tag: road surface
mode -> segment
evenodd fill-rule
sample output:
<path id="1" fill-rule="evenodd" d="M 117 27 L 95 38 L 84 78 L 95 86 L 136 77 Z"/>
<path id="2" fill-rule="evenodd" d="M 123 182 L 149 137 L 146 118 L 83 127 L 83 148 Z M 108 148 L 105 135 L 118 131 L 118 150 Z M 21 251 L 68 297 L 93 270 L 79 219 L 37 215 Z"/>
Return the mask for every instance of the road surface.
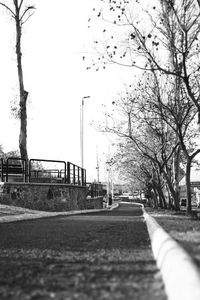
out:
<path id="1" fill-rule="evenodd" d="M 10 223 L 0 224 L 0 299 L 11 299 L 15 300 L 32 299 L 45 299 L 68 300 L 74 299 L 85 300 L 128 299 L 143 300 L 166 300 L 162 279 L 152 255 L 149 238 L 141 209 L 130 204 L 120 204 L 119 208 L 112 211 L 71 216 L 48 218 Z"/>

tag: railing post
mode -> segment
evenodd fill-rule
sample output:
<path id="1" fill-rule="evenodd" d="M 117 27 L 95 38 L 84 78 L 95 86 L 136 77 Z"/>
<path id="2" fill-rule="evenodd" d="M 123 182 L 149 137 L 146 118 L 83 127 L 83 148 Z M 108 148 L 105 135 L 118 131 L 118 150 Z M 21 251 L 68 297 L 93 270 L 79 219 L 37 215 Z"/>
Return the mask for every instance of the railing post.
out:
<path id="1" fill-rule="evenodd" d="M 23 168 L 24 178 L 24 182 L 28 181 L 27 180 L 28 174 L 28 162 L 25 158 L 22 162 Z"/>
<path id="2" fill-rule="evenodd" d="M 83 168 L 81 168 L 81 186 L 83 186 L 83 176 L 84 176 L 83 172 Z"/>
<path id="3" fill-rule="evenodd" d="M 6 182 L 8 182 L 8 159 L 7 157 L 6 164 Z"/>
<path id="4" fill-rule="evenodd" d="M 3 182 L 4 181 L 3 170 L 3 159 L 1 157 L 1 181 Z"/>
<path id="5" fill-rule="evenodd" d="M 67 183 L 70 184 L 71 182 L 71 177 L 70 166 L 70 162 L 67 162 Z"/>
<path id="6" fill-rule="evenodd" d="M 78 167 L 78 185 L 80 185 L 80 167 Z"/>
<path id="7" fill-rule="evenodd" d="M 84 169 L 84 186 L 86 186 L 86 169 Z"/>
<path id="8" fill-rule="evenodd" d="M 29 169 L 28 176 L 28 181 L 30 184 L 31 180 L 31 163 L 32 159 L 29 160 L 28 169 Z"/>
<path id="9" fill-rule="evenodd" d="M 81 175 L 82 179 L 81 177 L 82 181 L 81 179 L 81 185 L 84 186 L 86 185 L 86 170 L 82 168 L 81 171 L 82 177 Z"/>
<path id="10" fill-rule="evenodd" d="M 66 166 L 66 162 L 64 162 L 64 182 L 66 185 L 66 173 L 67 171 Z"/>
<path id="11" fill-rule="evenodd" d="M 75 186 L 75 165 L 73 163 L 73 183 Z"/>

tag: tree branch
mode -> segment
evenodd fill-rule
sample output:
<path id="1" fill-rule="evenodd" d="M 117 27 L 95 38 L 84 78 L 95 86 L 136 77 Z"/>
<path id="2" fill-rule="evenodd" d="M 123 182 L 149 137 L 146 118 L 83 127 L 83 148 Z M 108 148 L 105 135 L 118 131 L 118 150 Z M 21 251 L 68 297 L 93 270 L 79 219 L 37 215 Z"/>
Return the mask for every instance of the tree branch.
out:
<path id="1" fill-rule="evenodd" d="M 19 7 L 19 12 L 21 8 L 24 0 L 21 0 Z"/>
<path id="2" fill-rule="evenodd" d="M 1 2 L 0 1 L 0 5 L 6 8 L 11 14 L 15 19 L 15 15 L 16 17 L 15 13 L 11 10 L 13 9 L 10 8 L 5 4 Z"/>
<path id="3" fill-rule="evenodd" d="M 20 18 L 20 22 L 22 22 L 23 18 L 29 10 L 35 9 L 35 7 L 34 6 L 30 6 L 28 7 L 27 7 L 23 13 Z M 27 20 L 23 22 L 23 23 L 27 21 L 30 16 L 26 19 Z M 31 15 L 32 15 L 32 14 L 31 13 Z"/>

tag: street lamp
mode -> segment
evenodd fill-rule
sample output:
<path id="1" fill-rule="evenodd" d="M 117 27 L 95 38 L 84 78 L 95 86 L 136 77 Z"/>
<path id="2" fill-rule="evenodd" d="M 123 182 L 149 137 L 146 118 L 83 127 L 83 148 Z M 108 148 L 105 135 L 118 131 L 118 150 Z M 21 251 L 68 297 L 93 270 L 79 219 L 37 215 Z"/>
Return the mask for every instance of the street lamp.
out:
<path id="1" fill-rule="evenodd" d="M 81 167 L 84 168 L 84 100 L 88 98 L 90 98 L 90 96 L 84 96 L 82 99 L 80 110 L 80 144 L 81 150 L 80 148 L 81 152 Z"/>

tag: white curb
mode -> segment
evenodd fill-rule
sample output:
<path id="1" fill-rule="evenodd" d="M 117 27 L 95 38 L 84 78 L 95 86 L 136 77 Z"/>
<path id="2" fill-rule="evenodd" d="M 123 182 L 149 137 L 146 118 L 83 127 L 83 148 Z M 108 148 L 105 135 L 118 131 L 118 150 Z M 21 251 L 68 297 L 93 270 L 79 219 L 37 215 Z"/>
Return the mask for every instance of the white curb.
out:
<path id="1" fill-rule="evenodd" d="M 192 259 L 180 245 L 167 234 L 157 222 L 149 215 L 144 211 L 144 216 L 147 226 L 151 241 L 152 248 L 154 256 L 157 262 L 157 265 L 161 272 L 165 286 L 165 289 L 169 300 L 200 300 L 200 275 L 199 271 L 197 267 L 194 263 Z"/>
<path id="2" fill-rule="evenodd" d="M 151 245 L 153 253 L 158 267 L 162 275 L 166 293 L 168 297 L 168 300 L 200 300 L 200 272 L 198 268 L 195 264 L 193 260 L 187 252 L 156 222 L 156 220 L 146 213 L 145 209 L 143 204 L 139 204 L 134 203 L 142 208 L 144 218 L 146 222 L 148 231 L 151 241 Z"/>

